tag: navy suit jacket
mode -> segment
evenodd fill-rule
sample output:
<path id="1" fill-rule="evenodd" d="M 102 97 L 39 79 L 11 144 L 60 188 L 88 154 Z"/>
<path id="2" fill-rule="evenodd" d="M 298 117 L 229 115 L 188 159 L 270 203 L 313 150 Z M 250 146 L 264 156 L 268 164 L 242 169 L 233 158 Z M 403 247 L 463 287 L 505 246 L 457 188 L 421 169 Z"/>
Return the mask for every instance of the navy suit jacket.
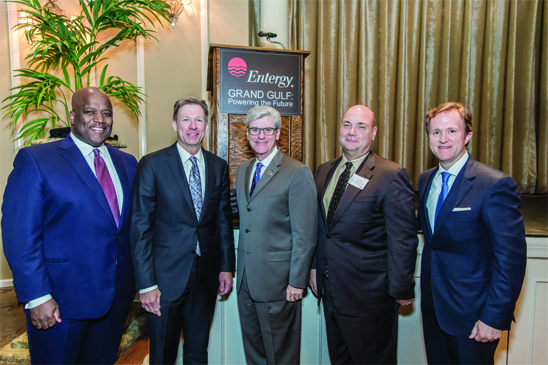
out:
<path id="1" fill-rule="evenodd" d="M 362 317 L 371 317 L 394 310 L 396 306 L 395 299 L 414 299 L 414 275 L 418 242 L 413 201 L 414 195 L 406 169 L 391 161 L 378 156 L 372 152 L 359 168 L 356 174 L 370 181 L 362 190 L 350 184 L 346 188 L 331 222 L 331 226 L 327 228 L 326 213 L 323 203 L 325 192 L 341 159 L 332 160 L 319 166 L 315 175 L 318 203 L 318 239 L 315 262 L 319 299 L 321 299 L 322 276 L 324 261 L 328 261 L 329 281 L 335 308 L 340 314 Z"/>
<path id="2" fill-rule="evenodd" d="M 425 311 L 425 299 L 431 290 L 436 314 L 441 329 L 448 334 L 468 338 L 477 320 L 499 330 L 509 329 L 512 320 L 516 302 L 519 296 L 525 273 L 526 261 L 526 246 L 523 220 L 519 209 L 521 201 L 516 183 L 511 177 L 476 161 L 471 156 L 458 175 L 439 213 L 433 233 L 430 226 L 426 204 L 433 177 L 439 167 L 425 171 L 419 178 L 420 203 L 418 217 L 425 239 L 421 269 L 421 282 L 422 310 Z"/>
<path id="3" fill-rule="evenodd" d="M 179 298 L 185 290 L 191 270 L 197 240 L 200 244 L 201 257 L 206 286 L 210 292 L 216 293 L 219 288 L 219 272 L 234 272 L 235 264 L 235 254 L 230 201 L 230 186 L 227 162 L 202 148 L 205 165 L 206 186 L 201 216 L 197 219 L 190 190 L 176 143 L 171 146 L 145 156 L 140 160 L 133 190 L 131 220 L 131 250 L 136 276 L 136 289 L 141 290 L 158 284 L 162 301 L 173 301 Z"/>
<path id="4" fill-rule="evenodd" d="M 70 136 L 60 141 L 24 148 L 18 152 L 5 191 L 2 208 L 2 235 L 4 252 L 12 271 L 15 290 L 19 302 L 26 302 L 50 294 L 60 307 L 61 318 L 74 319 L 88 319 L 97 318 L 105 314 L 112 304 L 116 288 L 122 298 L 133 295 L 133 274 L 129 251 L 129 217 L 131 190 L 137 162 L 134 157 L 109 146 L 107 147 L 121 183 L 124 197 L 120 224 L 117 228 L 103 191 L 96 177 Z"/>

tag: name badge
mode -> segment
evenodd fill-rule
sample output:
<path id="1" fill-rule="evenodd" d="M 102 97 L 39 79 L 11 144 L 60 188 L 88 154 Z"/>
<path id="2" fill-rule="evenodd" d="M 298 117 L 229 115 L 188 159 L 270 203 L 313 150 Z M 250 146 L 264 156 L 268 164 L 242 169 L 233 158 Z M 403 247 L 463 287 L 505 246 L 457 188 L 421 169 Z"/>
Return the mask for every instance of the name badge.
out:
<path id="1" fill-rule="evenodd" d="M 364 178 L 356 174 L 355 173 L 349 181 L 349 184 L 354 186 L 361 190 L 362 191 L 369 181 L 369 179 Z"/>

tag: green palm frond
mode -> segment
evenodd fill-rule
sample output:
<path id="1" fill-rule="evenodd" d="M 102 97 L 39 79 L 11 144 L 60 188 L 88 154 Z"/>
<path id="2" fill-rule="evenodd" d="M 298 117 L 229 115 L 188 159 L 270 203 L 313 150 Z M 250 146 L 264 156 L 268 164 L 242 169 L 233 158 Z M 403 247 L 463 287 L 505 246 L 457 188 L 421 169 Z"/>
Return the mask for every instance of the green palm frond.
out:
<path id="1" fill-rule="evenodd" d="M 68 121 L 69 107 L 67 101 L 73 92 L 90 85 L 90 76 L 98 64 L 108 59 L 104 55 L 106 51 L 126 40 L 136 41 L 139 36 L 148 39 L 155 39 L 155 31 L 148 27 L 154 25 L 154 20 L 161 24 L 169 19 L 169 5 L 163 0 L 79 0 L 82 9 L 80 15 L 71 19 L 64 15 L 56 14 L 44 8 L 38 0 L 12 0 L 11 2 L 23 5 L 28 21 L 32 25 L 30 29 L 25 31 L 25 36 L 31 47 L 31 51 L 26 57 L 28 67 L 20 70 L 18 76 L 25 78 L 28 83 L 11 89 L 17 92 L 3 100 L 9 103 L 1 109 L 4 113 L 4 119 L 9 119 L 9 128 L 16 128 L 19 119 L 23 117 L 26 122 L 20 129 L 17 138 L 26 138 L 27 144 L 34 139 L 43 137 L 48 124 L 53 128 L 58 124 L 69 125 Z M 108 95 L 116 98 L 126 105 L 135 117 L 141 116 L 139 107 L 144 95 L 139 88 L 117 76 L 110 76 L 105 81 L 107 65 L 103 67 L 99 86 Z M 114 29 L 119 31 L 105 41 L 99 41 L 101 33 Z M 56 111 L 55 105 L 62 104 L 65 116 L 61 117 Z M 38 112 L 42 113 L 38 118 L 26 121 L 29 115 Z M 28 27 L 28 23 L 15 25 L 14 29 L 22 29 Z M 53 76 L 51 72 L 62 73 L 62 77 Z M 43 117 L 43 113 L 49 114 L 49 118 Z"/>

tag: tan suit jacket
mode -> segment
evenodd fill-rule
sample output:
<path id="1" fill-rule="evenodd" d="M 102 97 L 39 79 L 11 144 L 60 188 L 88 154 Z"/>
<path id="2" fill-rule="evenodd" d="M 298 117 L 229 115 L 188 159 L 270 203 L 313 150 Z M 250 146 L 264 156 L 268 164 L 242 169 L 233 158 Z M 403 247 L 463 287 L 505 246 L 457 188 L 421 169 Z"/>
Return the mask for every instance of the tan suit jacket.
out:
<path id="1" fill-rule="evenodd" d="M 240 225 L 237 267 L 237 291 L 240 292 L 244 268 L 246 274 L 250 295 L 256 302 L 269 302 L 285 300 L 288 283 L 297 288 L 305 288 L 307 284 L 307 274 L 311 265 L 317 238 L 317 213 L 316 190 L 312 174 L 309 168 L 298 161 L 286 156 L 278 149 L 271 163 L 263 169 L 260 180 L 251 198 L 249 194 L 249 184 L 255 160 L 255 157 L 244 162 L 238 167 L 235 184 L 240 215 Z"/>

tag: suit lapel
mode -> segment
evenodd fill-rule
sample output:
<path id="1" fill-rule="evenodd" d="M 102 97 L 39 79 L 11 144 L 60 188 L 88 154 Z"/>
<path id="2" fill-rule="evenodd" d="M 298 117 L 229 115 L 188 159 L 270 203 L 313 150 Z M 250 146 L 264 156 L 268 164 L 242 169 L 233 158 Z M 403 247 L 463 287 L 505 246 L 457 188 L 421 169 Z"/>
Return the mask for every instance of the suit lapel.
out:
<path id="1" fill-rule="evenodd" d="M 433 236 L 435 236 L 441 227 L 448 218 L 453 210 L 460 202 L 469 191 L 473 185 L 472 180 L 476 174 L 476 165 L 471 156 L 469 156 L 468 160 L 457 176 L 439 212 L 437 217 Z"/>
<path id="2" fill-rule="evenodd" d="M 124 222 L 130 222 L 127 218 L 129 215 L 129 208 L 131 199 L 130 194 L 131 189 L 129 183 L 125 166 L 120 156 L 116 152 L 115 148 L 107 146 L 111 159 L 116 170 L 122 188 L 123 198 L 122 212 L 121 216 L 119 230 Z"/>
<path id="3" fill-rule="evenodd" d="M 323 202 L 327 188 L 342 158 L 341 157 L 333 161 L 327 172 L 326 176 L 319 176 L 318 179 L 323 185 L 320 186 L 318 190 L 318 200 L 319 208 L 321 212 L 322 221 L 327 231 L 327 213 L 324 206 Z"/>
<path id="4" fill-rule="evenodd" d="M 256 186 L 252 196 L 249 198 L 249 202 L 255 198 L 261 191 L 272 179 L 279 171 L 279 167 L 282 163 L 283 153 L 278 149 L 270 164 L 264 167 L 264 170 L 262 171 L 260 179 Z"/>
<path id="5" fill-rule="evenodd" d="M 60 144 L 61 154 L 73 168 L 83 182 L 90 190 L 95 199 L 111 223 L 116 226 L 113 216 L 101 186 L 95 175 L 89 166 L 81 152 L 70 137 L 66 137 Z"/>
<path id="6" fill-rule="evenodd" d="M 430 224 L 429 213 L 426 202 L 427 203 L 429 192 L 432 186 L 433 178 L 438 170 L 439 166 L 432 170 L 430 174 L 427 178 L 427 183 L 422 186 L 419 195 L 421 198 L 421 212 L 422 216 L 421 218 L 421 222 L 425 222 L 426 227 L 423 229 L 423 233 L 427 238 L 426 242 L 431 242 L 432 238 L 432 228 Z"/>
<path id="7" fill-rule="evenodd" d="M 250 184 L 251 174 L 253 173 L 252 169 L 254 165 L 254 161 L 255 160 L 251 159 L 245 171 L 245 180 L 244 182 L 245 192 L 248 205 L 250 201 Z"/>
<path id="8" fill-rule="evenodd" d="M 167 150 L 167 154 L 166 158 L 168 166 L 169 166 L 180 189 L 189 207 L 194 214 L 195 219 L 196 217 L 195 211 L 187 179 L 184 170 L 180 155 L 177 149 L 177 141 L 172 147 Z"/>
<path id="9" fill-rule="evenodd" d="M 353 201 L 356 196 L 361 190 L 354 186 L 349 184 L 346 189 L 341 199 L 333 217 L 331 224 L 331 228 L 333 228 Z M 375 156 L 372 151 L 370 154 L 360 166 L 355 174 L 369 180 L 371 180 L 373 176 L 373 171 L 372 171 L 375 167 Z M 368 191 L 369 183 L 364 188 L 364 190 Z"/>
<path id="10" fill-rule="evenodd" d="M 209 202 L 213 185 L 213 177 L 215 172 L 213 159 L 210 157 L 204 149 L 202 149 L 202 154 L 204 158 L 205 171 L 205 175 L 206 183 L 205 194 L 203 194 L 203 199 L 202 210 L 199 221 L 201 221 L 205 214 L 205 212 Z"/>

